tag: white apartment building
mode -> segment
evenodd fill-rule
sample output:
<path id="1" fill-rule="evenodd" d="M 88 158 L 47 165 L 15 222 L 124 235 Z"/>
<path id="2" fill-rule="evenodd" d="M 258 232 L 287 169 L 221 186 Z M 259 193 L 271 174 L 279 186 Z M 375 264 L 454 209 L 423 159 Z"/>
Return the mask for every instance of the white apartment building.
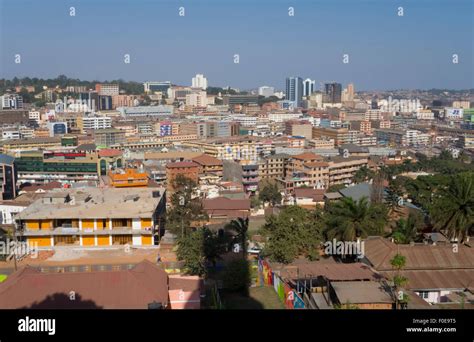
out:
<path id="1" fill-rule="evenodd" d="M 208 81 L 206 77 L 202 74 L 195 74 L 197 75 L 193 78 L 192 79 L 192 87 L 195 88 L 199 88 L 204 90 L 207 89 L 208 85 Z"/>
<path id="2" fill-rule="evenodd" d="M 276 112 L 274 113 L 269 113 L 268 116 L 268 120 L 272 122 L 284 122 L 284 121 L 297 119 L 302 117 L 304 115 L 301 113 L 296 113 L 280 112 Z"/>
<path id="3" fill-rule="evenodd" d="M 159 105 L 157 106 L 148 106 L 126 107 L 120 107 L 116 109 L 118 110 L 123 117 L 138 117 L 142 116 L 163 117 L 167 117 L 172 115 L 174 110 L 173 106 L 169 105 Z"/>
<path id="4" fill-rule="evenodd" d="M 373 121 L 382 120 L 382 111 L 377 109 L 370 109 L 366 111 L 364 118 L 365 121 Z"/>
<path id="5" fill-rule="evenodd" d="M 230 116 L 233 121 L 239 122 L 241 126 L 245 127 L 252 126 L 256 126 L 258 121 L 258 117 L 254 116 L 247 116 L 244 114 L 235 114 Z"/>
<path id="6" fill-rule="evenodd" d="M 23 107 L 23 97 L 17 94 L 6 94 L 2 96 L 0 96 L 0 109 L 22 109 Z"/>
<path id="7" fill-rule="evenodd" d="M 17 140 L 21 138 L 21 134 L 19 130 L 5 130 L 3 131 L 2 132 L 2 140 Z"/>
<path id="8" fill-rule="evenodd" d="M 186 104 L 187 106 L 200 107 L 207 107 L 207 96 L 206 91 L 195 91 L 191 93 L 186 95 Z"/>
<path id="9" fill-rule="evenodd" d="M 38 124 L 40 124 L 41 119 L 41 115 L 39 111 L 29 111 L 29 120 L 34 121 Z"/>
<path id="10" fill-rule="evenodd" d="M 104 116 L 86 116 L 81 118 L 82 120 L 82 127 L 83 131 L 89 130 L 93 130 L 111 128 L 112 126 L 112 120 L 110 117 Z"/>

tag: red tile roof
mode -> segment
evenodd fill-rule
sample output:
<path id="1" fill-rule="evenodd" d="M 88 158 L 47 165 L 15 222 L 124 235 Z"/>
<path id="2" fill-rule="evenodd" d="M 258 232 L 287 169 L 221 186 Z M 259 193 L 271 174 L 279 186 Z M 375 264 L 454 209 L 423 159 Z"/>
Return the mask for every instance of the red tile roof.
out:
<path id="1" fill-rule="evenodd" d="M 223 164 L 222 160 L 220 160 L 216 158 L 206 154 L 203 154 L 192 159 L 193 161 L 203 166 L 222 166 Z"/>
<path id="2" fill-rule="evenodd" d="M 327 191 L 325 189 L 321 189 L 301 188 L 295 188 L 294 193 L 295 191 L 295 196 L 301 198 L 312 198 L 314 201 L 319 202 L 324 200 L 324 195 Z"/>
<path id="3" fill-rule="evenodd" d="M 417 244 L 413 245 L 407 244 L 396 244 L 382 237 L 370 237 L 364 240 L 365 246 L 365 256 L 377 271 L 392 271 L 393 269 L 389 261 L 398 253 L 406 257 L 406 264 L 404 268 L 405 271 L 414 270 L 437 270 L 460 269 L 474 269 L 474 249 L 460 244 L 454 253 L 452 244 L 445 244 L 431 245 Z"/>
<path id="4" fill-rule="evenodd" d="M 13 274 L 0 284 L 0 309 L 28 308 L 45 309 L 67 309 L 90 308 L 119 309 L 147 309 L 149 303 L 158 302 L 168 306 L 168 277 L 165 271 L 149 261 L 144 260 L 132 269 L 117 271 L 78 272 L 54 273 L 42 273 L 35 269 L 28 266 Z M 74 291 L 75 300 L 70 299 L 71 291 Z"/>
<path id="5" fill-rule="evenodd" d="M 99 157 L 109 157 L 120 156 L 124 153 L 120 150 L 114 149 L 102 149 L 98 151 Z"/>

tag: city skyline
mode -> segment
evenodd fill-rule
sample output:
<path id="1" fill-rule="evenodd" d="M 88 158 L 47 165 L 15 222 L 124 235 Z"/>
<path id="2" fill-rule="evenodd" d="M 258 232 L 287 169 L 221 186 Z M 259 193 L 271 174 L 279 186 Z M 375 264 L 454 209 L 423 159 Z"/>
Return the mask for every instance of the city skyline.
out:
<path id="1" fill-rule="evenodd" d="M 293 3 L 260 1 L 256 4 L 246 1 L 222 4 L 216 1 L 208 1 L 198 4 L 188 1 L 179 4 L 169 1 L 115 1 L 80 1 L 62 6 L 56 1 L 2 0 L 0 4 L 1 18 L 1 78 L 25 77 L 52 78 L 62 74 L 75 78 L 103 81 L 116 79 L 133 80 L 138 82 L 171 80 L 175 84 L 187 85 L 196 73 L 203 73 L 209 80 L 209 86 L 230 86 L 242 89 L 250 89 L 265 85 L 284 90 L 286 77 L 299 76 L 316 80 L 316 89 L 323 83 L 334 81 L 344 84 L 355 83 L 357 90 L 406 89 L 474 89 L 472 39 L 472 4 L 469 0 L 446 1 L 405 1 L 380 3 L 373 1 L 322 1 L 315 3 L 300 1 Z M 397 9 L 401 5 L 404 9 L 404 17 L 397 16 Z M 185 16 L 179 17 L 178 8 L 184 6 Z M 458 65 L 452 62 L 452 54 L 458 54 Z M 70 6 L 75 6 L 75 17 L 70 17 Z M 130 55 L 130 64 L 123 63 L 125 54 Z M 349 64 L 343 64 L 343 54 L 348 54 Z M 21 63 L 15 64 L 15 54 L 21 55 Z M 289 7 L 294 7 L 294 17 L 289 16 Z M 439 25 L 440 20 L 457 25 Z M 239 64 L 234 63 L 235 54 L 239 54 Z M 138 11 L 136 16 L 129 16 L 130 11 Z M 420 28 L 420 17 L 424 22 Z"/>

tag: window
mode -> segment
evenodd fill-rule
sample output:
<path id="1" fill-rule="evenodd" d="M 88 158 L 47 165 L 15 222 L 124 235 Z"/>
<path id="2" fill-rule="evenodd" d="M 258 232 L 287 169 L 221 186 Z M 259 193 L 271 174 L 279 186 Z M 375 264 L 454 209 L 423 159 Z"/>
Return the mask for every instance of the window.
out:
<path id="1" fill-rule="evenodd" d="M 429 295 L 429 292 L 427 291 L 421 291 L 419 292 L 418 293 L 418 294 L 421 298 L 426 299 L 428 299 Z"/>

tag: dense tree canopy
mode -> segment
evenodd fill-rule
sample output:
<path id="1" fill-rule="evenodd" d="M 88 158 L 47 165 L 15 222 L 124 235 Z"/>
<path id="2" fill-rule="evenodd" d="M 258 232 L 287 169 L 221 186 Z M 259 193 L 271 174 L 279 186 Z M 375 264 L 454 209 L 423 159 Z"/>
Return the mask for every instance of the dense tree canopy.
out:
<path id="1" fill-rule="evenodd" d="M 319 248 L 322 226 L 321 211 L 318 209 L 312 212 L 297 206 L 288 206 L 282 210 L 278 216 L 271 215 L 266 220 L 263 231 L 268 237 L 268 241 L 265 247 L 264 254 L 268 256 L 271 260 L 284 263 L 289 263 L 299 256 L 304 256 L 310 259 L 317 259 L 319 255 Z"/>
<path id="2" fill-rule="evenodd" d="M 324 233 L 328 240 L 337 239 L 345 241 L 353 241 L 359 238 L 363 238 L 370 235 L 379 235 L 383 233 L 384 226 L 387 222 L 387 208 L 382 204 L 375 204 L 369 203 L 368 199 L 364 197 L 357 202 L 351 198 L 347 197 L 333 203 L 329 206 L 325 221 L 326 225 Z"/>
<path id="3" fill-rule="evenodd" d="M 171 206 L 167 211 L 166 222 L 166 229 L 179 236 L 186 233 L 194 223 L 201 221 L 206 220 L 207 216 L 203 210 L 201 200 L 196 195 L 197 184 L 192 180 L 179 174 L 173 181 L 173 185 L 174 191 L 170 198 Z"/>
<path id="4" fill-rule="evenodd" d="M 447 235 L 452 239 L 457 239 L 462 241 L 474 232 L 474 172 L 460 174 L 450 177 L 448 184 L 439 188 L 431 208 L 431 215 L 436 229 L 447 232 Z"/>

